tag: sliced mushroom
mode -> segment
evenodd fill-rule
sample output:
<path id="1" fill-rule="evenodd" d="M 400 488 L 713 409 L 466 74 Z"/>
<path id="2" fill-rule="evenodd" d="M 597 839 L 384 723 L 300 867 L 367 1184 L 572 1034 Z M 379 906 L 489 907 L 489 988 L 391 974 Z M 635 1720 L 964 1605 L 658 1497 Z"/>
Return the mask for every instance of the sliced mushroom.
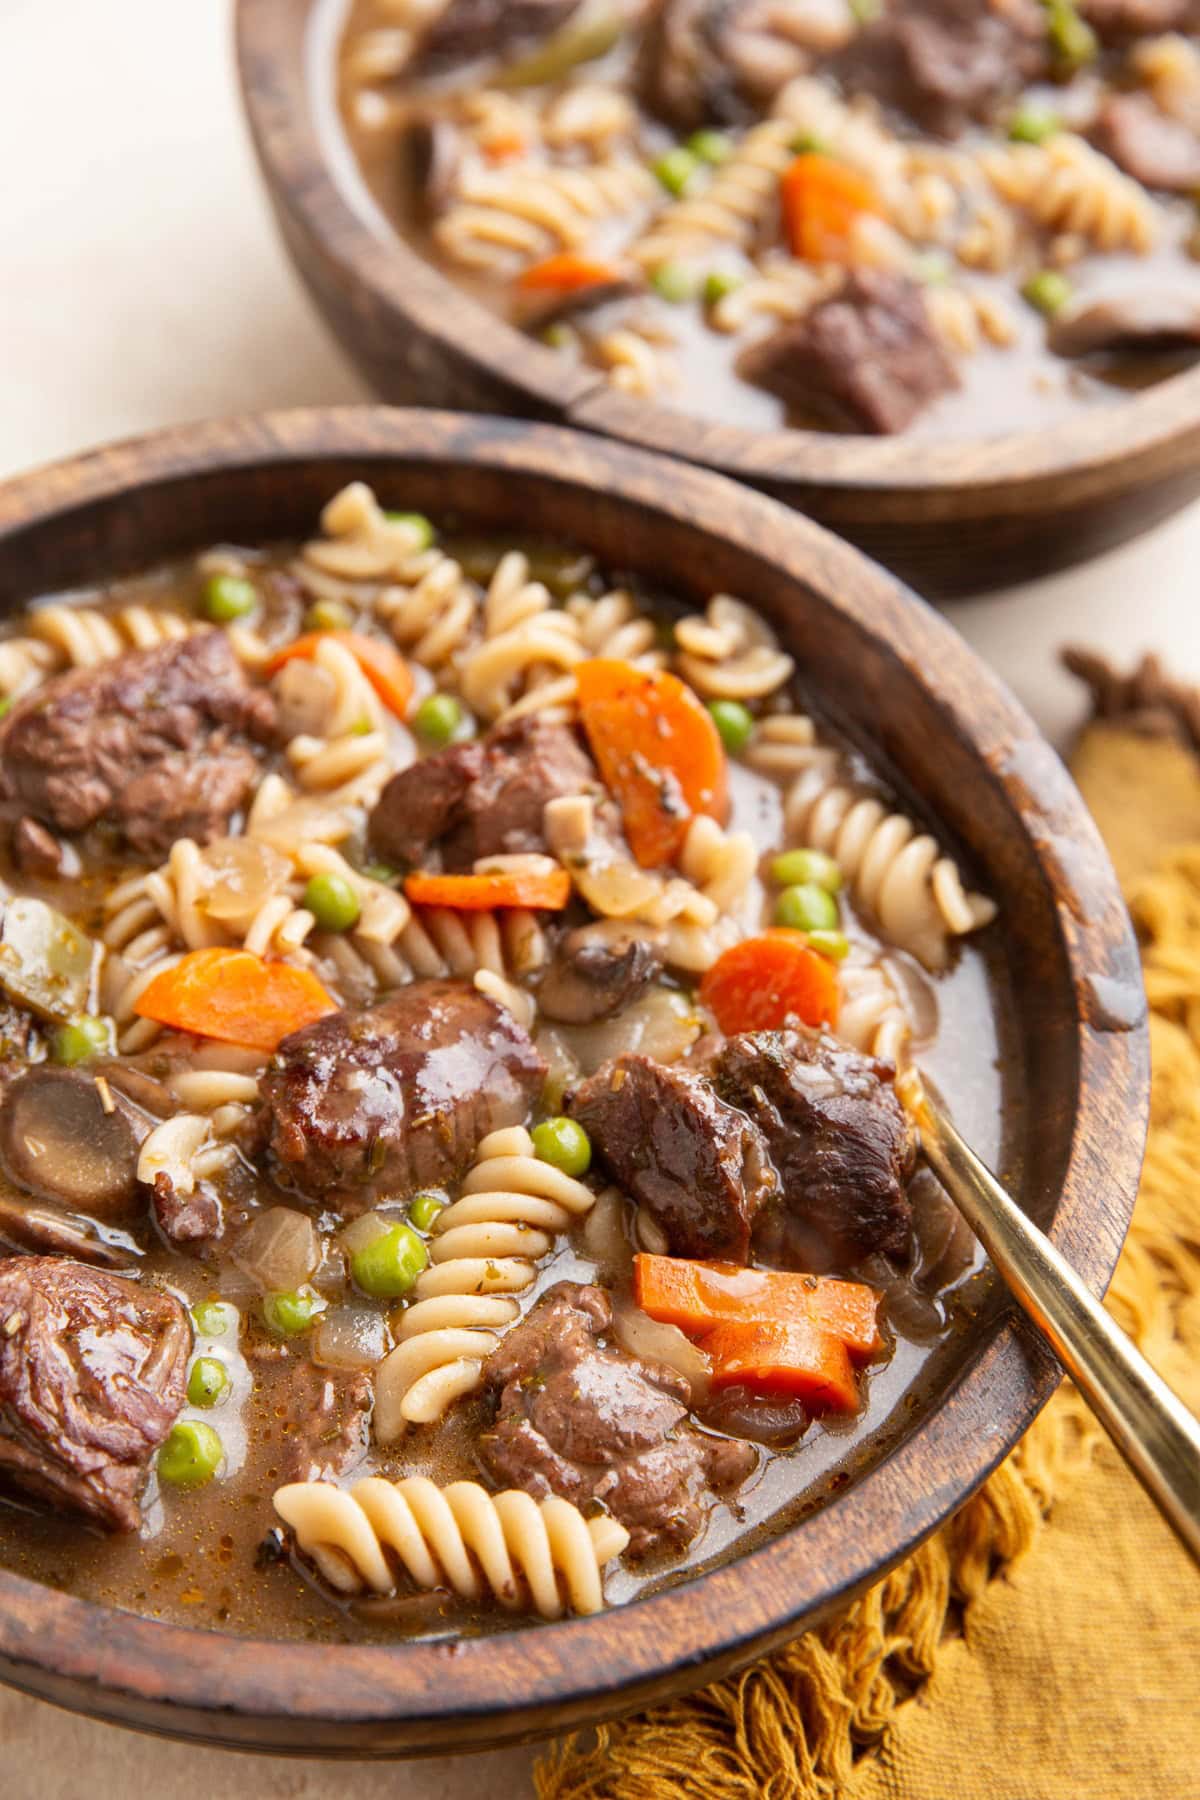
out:
<path id="1" fill-rule="evenodd" d="M 1048 331 L 1048 342 L 1052 352 L 1065 357 L 1079 357 L 1098 352 L 1125 349 L 1155 351 L 1200 343 L 1200 292 L 1157 290 L 1151 287 L 1102 298 L 1059 314 Z"/>
<path id="2" fill-rule="evenodd" d="M 657 947 L 631 931 L 615 934 L 609 929 L 584 926 L 570 932 L 561 940 L 544 975 L 537 996 L 543 1016 L 560 1023 L 588 1025 L 613 1016 L 643 992 L 662 964 Z"/>
<path id="3" fill-rule="evenodd" d="M 117 1229 L 100 1227 L 88 1220 L 0 1190 L 0 1239 L 24 1248 L 62 1254 L 96 1266 L 115 1269 L 131 1267 L 142 1253 L 131 1237 Z"/>
<path id="4" fill-rule="evenodd" d="M 23 1190 L 68 1211 L 104 1223 L 127 1220 L 138 1205 L 137 1169 L 139 1144 L 148 1127 L 122 1097 L 100 1087 L 90 1074 L 39 1066 L 19 1075 L 7 1088 L 0 1106 L 0 1156 L 12 1181 Z"/>
<path id="5" fill-rule="evenodd" d="M 462 162 L 463 144 L 459 128 L 448 119 L 434 115 L 418 115 L 412 119 L 404 135 L 404 151 L 414 211 L 425 220 L 435 219 L 446 209 L 453 197 Z"/>

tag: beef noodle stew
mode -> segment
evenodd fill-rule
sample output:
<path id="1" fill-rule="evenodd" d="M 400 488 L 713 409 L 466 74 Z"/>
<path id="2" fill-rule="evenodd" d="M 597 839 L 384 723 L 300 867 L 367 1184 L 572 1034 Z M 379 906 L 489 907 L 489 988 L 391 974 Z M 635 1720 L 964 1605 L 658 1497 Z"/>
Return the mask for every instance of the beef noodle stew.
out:
<path id="1" fill-rule="evenodd" d="M 342 40 L 338 81 L 346 131 L 376 201 L 416 248 L 489 308 L 626 392 L 728 424 L 979 438 L 1044 424 L 1185 367 L 1200 341 L 1197 194 L 1200 190 L 1200 10 L 1194 0 L 592 0 L 354 0 Z"/>
<path id="2" fill-rule="evenodd" d="M 926 1374 L 972 1306 L 975 1248 L 918 1158 L 894 1076 L 917 1052 L 981 1151 L 1003 1164 L 1021 1093 L 1006 1041 L 1004 986 L 985 949 L 994 908 L 820 710 L 770 629 L 743 600 L 717 594 L 699 614 L 560 545 L 480 539 L 380 505 L 360 483 L 332 499 L 312 543 L 260 551 L 224 547 L 110 587 L 30 604 L 0 638 L 4 1053 L 0 1071 L 0 1564 L 84 1596 L 176 1621 L 283 1636 L 388 1638 L 618 1604 L 822 1503 L 911 1419 Z"/>

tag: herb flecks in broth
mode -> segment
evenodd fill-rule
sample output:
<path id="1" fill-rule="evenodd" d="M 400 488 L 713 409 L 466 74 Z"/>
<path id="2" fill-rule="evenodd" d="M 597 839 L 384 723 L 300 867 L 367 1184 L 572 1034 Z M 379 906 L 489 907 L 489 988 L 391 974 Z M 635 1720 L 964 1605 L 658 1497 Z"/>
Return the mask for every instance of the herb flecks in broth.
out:
<path id="1" fill-rule="evenodd" d="M 804 0 L 776 9 L 750 0 L 587 0 L 576 6 L 497 7 L 495 30 L 479 30 L 480 7 L 457 0 L 431 8 L 355 0 L 342 40 L 338 78 L 343 119 L 367 181 L 396 226 L 478 300 L 623 391 L 732 423 L 976 437 L 1038 424 L 1175 371 L 1200 339 L 1195 193 L 1200 189 L 1200 18 L 1193 1 L 895 0 L 865 9 L 847 0 Z"/>
<path id="2" fill-rule="evenodd" d="M 821 1498 L 839 1463 L 887 1437 L 928 1360 L 952 1353 L 955 1292 L 974 1259 L 916 1158 L 892 1072 L 916 1047 L 986 1154 L 1002 1150 L 1001 1002 L 970 939 L 994 914 L 939 843 L 800 702 L 792 660 L 750 605 L 721 594 L 693 613 L 565 548 L 453 537 L 355 484 L 331 499 L 313 542 L 261 552 L 226 547 L 107 589 L 30 604 L 0 644 L 0 749 L 6 876 L 0 971 L 7 1006 L 0 1088 L 0 1559 L 37 1578 L 151 1615 L 284 1636 L 371 1637 L 597 1609 L 701 1563 Z"/>

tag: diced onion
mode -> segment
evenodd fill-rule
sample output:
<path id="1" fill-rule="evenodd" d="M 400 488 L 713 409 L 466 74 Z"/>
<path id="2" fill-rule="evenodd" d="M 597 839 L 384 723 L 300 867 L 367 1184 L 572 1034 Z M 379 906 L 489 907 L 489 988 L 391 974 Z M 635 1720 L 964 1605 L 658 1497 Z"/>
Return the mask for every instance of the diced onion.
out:
<path id="1" fill-rule="evenodd" d="M 320 1243 L 314 1222 L 306 1215 L 288 1207 L 275 1206 L 262 1213 L 242 1234 L 236 1246 L 235 1257 L 242 1269 L 265 1293 L 292 1292 L 307 1283 L 320 1263 Z"/>
<path id="2" fill-rule="evenodd" d="M 614 1335 L 621 1346 L 630 1355 L 667 1365 L 686 1379 L 690 1385 L 692 1406 L 702 1405 L 708 1397 L 711 1384 L 711 1365 L 708 1357 L 675 1326 L 652 1320 L 630 1301 L 618 1301 L 614 1307 Z"/>
<path id="3" fill-rule="evenodd" d="M 324 1313 L 314 1331 L 311 1343 L 313 1360 L 329 1369 L 357 1371 L 376 1367 L 387 1351 L 387 1337 L 384 1317 L 378 1310 L 362 1306 L 336 1306 Z"/>

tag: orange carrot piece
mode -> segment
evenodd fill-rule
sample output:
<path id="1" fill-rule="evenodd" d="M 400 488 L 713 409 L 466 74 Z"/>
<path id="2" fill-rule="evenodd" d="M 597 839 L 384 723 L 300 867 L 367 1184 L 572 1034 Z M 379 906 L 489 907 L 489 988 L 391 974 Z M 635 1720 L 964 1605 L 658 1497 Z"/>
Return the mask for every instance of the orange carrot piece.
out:
<path id="1" fill-rule="evenodd" d="M 881 216 L 883 211 L 877 192 L 868 178 L 841 161 L 820 153 L 811 152 L 799 155 L 782 176 L 781 197 L 785 231 L 793 256 L 812 263 L 848 263 L 854 260 L 855 227 L 862 216 Z"/>
<path id="2" fill-rule="evenodd" d="M 704 814 L 723 822 L 728 810 L 726 758 L 720 736 L 711 715 L 690 688 L 669 672 L 647 672 L 619 660 L 598 659 L 579 664 L 575 671 L 582 724 L 603 778 L 621 808 L 626 835 L 637 860 L 644 867 L 657 867 L 678 857 L 693 815 Z"/>
<path id="3" fill-rule="evenodd" d="M 392 713 L 401 718 L 406 715 L 414 690 L 413 676 L 403 657 L 386 642 L 353 631 L 337 630 L 330 632 L 315 632 L 302 635 L 276 652 L 265 666 L 266 675 L 272 675 L 291 660 L 314 658 L 318 647 L 323 641 L 331 639 L 343 645 L 352 655 L 378 697 Z"/>
<path id="4" fill-rule="evenodd" d="M 269 962 L 249 951 L 217 947 L 193 951 L 151 981 L 134 1006 L 139 1016 L 195 1035 L 271 1052 L 291 1033 L 338 1009 L 336 1004 L 313 973 L 281 962 Z"/>
<path id="5" fill-rule="evenodd" d="M 528 142 L 524 135 L 515 130 L 490 136 L 483 145 L 484 154 L 489 162 L 500 163 L 511 160 L 524 154 L 528 147 Z"/>
<path id="6" fill-rule="evenodd" d="M 417 872 L 407 876 L 404 885 L 406 897 L 415 904 L 467 911 L 481 911 L 499 908 L 526 908 L 534 910 L 559 911 L 567 906 L 571 892 L 570 876 L 563 868 L 543 873 L 526 874 L 506 873 L 471 875 L 441 875 Z"/>
<path id="7" fill-rule="evenodd" d="M 722 954 L 700 982 L 699 998 L 713 1013 L 724 1034 L 781 1029 L 795 1019 L 811 1027 L 836 1024 L 840 995 L 836 966 L 807 945 L 803 933 L 776 928 L 736 944 Z"/>
<path id="8" fill-rule="evenodd" d="M 714 1391 L 742 1385 L 756 1395 L 801 1399 L 810 1411 L 857 1412 L 861 1399 L 846 1346 L 837 1337 L 807 1322 L 727 1322 L 706 1335 L 700 1342 L 712 1365 L 712 1384 Z"/>
<path id="9" fill-rule="evenodd" d="M 620 265 L 584 256 L 574 252 L 561 252 L 529 267 L 518 277 L 517 286 L 522 291 L 533 293 L 573 293 L 596 287 L 618 283 L 625 279 L 626 272 Z"/>
<path id="10" fill-rule="evenodd" d="M 830 1333 L 844 1343 L 852 1360 L 863 1363 L 878 1353 L 882 1344 L 878 1323 L 879 1295 L 865 1284 L 800 1273 L 754 1269 L 731 1264 L 696 1261 L 641 1253 L 634 1257 L 634 1297 L 639 1308 L 654 1320 L 674 1325 L 694 1338 L 727 1323 L 777 1323 L 808 1324 Z"/>

